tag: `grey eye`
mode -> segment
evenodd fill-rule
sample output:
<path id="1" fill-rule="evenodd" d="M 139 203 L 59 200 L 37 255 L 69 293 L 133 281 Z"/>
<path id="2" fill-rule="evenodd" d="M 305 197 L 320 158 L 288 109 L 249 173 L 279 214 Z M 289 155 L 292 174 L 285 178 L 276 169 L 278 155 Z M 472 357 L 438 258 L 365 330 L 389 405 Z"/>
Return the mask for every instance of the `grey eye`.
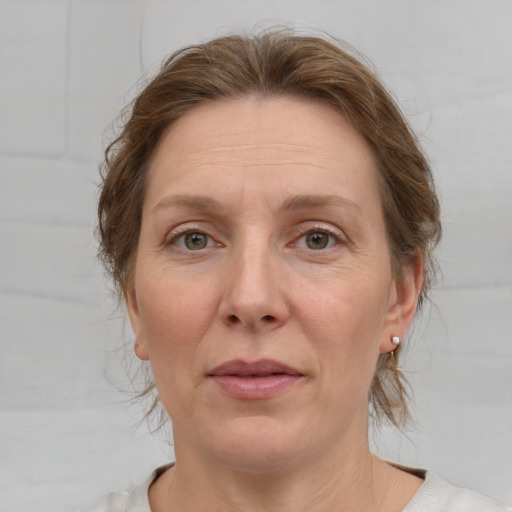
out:
<path id="1" fill-rule="evenodd" d="M 198 232 L 192 232 L 184 235 L 184 244 L 187 249 L 192 250 L 198 250 L 206 248 L 208 244 L 208 237 L 206 234 Z"/>
<path id="2" fill-rule="evenodd" d="M 315 231 L 317 232 L 311 232 L 306 235 L 306 241 L 305 239 L 306 244 L 309 249 L 317 250 L 326 248 L 329 244 L 330 240 L 329 234 L 322 232 Z"/>

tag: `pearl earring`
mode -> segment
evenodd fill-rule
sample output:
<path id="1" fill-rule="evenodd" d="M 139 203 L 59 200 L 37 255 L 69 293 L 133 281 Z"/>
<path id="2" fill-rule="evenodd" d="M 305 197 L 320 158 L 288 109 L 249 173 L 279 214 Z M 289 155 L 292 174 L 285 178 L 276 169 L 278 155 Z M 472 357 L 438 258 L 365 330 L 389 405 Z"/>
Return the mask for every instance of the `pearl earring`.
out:
<path id="1" fill-rule="evenodd" d="M 395 349 L 399 345 L 401 341 L 399 337 L 400 336 L 392 336 L 391 341 L 394 346 L 395 344 Z"/>

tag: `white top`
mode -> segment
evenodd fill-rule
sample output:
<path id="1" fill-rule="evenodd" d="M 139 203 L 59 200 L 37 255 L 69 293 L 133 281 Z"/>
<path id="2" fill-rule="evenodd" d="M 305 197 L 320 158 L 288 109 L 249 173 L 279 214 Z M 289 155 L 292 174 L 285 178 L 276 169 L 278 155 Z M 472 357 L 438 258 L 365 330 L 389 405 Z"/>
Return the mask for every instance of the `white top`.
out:
<path id="1" fill-rule="evenodd" d="M 491 499 L 473 491 L 453 486 L 445 480 L 430 471 L 409 470 L 415 474 L 424 475 L 424 482 L 413 498 L 402 512 L 506 512 L 508 509 Z M 164 466 L 154 471 L 144 484 L 135 488 L 130 492 L 118 492 L 109 494 L 96 506 L 82 512 L 151 512 L 148 497 L 148 491 L 150 484 L 170 466 Z"/>

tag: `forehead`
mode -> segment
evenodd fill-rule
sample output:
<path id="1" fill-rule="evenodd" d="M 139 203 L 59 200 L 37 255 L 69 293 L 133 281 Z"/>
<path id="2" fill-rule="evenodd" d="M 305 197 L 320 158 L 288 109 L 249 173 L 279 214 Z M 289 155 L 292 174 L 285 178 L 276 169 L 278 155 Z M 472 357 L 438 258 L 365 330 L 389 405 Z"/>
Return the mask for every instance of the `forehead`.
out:
<path id="1" fill-rule="evenodd" d="M 281 97 L 265 98 L 251 97 L 242 99 L 206 102 L 194 108 L 170 127 L 162 137 L 157 147 L 149 169 L 147 199 L 152 201 L 167 190 L 195 187 L 207 193 L 210 186 L 230 189 L 238 182 L 243 182 L 245 188 L 253 186 L 275 190 L 280 185 L 288 190 L 297 188 L 297 193 L 304 193 L 305 189 L 314 193 L 325 193 L 334 186 L 351 189 L 352 193 L 377 192 L 377 165 L 369 145 L 357 131 L 334 107 L 322 102 L 293 97 Z"/>
<path id="2" fill-rule="evenodd" d="M 331 105 L 317 100 L 309 100 L 299 97 L 286 96 L 268 97 L 258 97 L 254 96 L 240 99 L 222 99 L 201 103 L 175 122 L 163 135 L 156 149 L 154 157 L 158 158 L 158 154 L 162 149 L 171 150 L 177 154 L 190 154 L 204 151 L 210 148 L 227 150 L 235 144 L 255 145 L 260 144 L 279 144 L 290 145 L 290 152 L 301 148 L 307 149 L 309 143 L 312 149 L 330 152 L 334 146 L 348 142 L 353 148 L 353 153 L 366 153 L 372 158 L 372 153 L 368 144 L 347 119 Z M 344 153 L 349 149 L 345 146 Z"/>

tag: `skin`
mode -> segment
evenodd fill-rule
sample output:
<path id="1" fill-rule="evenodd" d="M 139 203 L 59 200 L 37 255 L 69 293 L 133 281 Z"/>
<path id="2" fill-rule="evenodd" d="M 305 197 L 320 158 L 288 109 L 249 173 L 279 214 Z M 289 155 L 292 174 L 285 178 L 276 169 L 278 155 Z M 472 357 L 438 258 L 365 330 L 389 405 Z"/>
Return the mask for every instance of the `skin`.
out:
<path id="1" fill-rule="evenodd" d="M 127 300 L 138 358 L 150 360 L 160 397 L 172 421 L 177 463 L 150 487 L 151 510 L 242 510 L 247 511 L 402 510 L 422 481 L 370 455 L 367 439 L 368 393 L 379 353 L 392 352 L 391 335 L 404 336 L 413 318 L 421 283 L 421 263 L 406 269 L 402 282 L 393 279 L 377 178 L 377 165 L 368 144 L 338 112 L 328 105 L 291 97 L 250 98 L 201 104 L 178 121 L 163 136 L 150 164 L 133 284 Z M 286 390 L 266 400 L 241 400 L 228 395 L 207 375 L 213 368 L 234 358 L 253 362 L 263 358 L 277 360 L 299 370 L 303 377 Z"/>

